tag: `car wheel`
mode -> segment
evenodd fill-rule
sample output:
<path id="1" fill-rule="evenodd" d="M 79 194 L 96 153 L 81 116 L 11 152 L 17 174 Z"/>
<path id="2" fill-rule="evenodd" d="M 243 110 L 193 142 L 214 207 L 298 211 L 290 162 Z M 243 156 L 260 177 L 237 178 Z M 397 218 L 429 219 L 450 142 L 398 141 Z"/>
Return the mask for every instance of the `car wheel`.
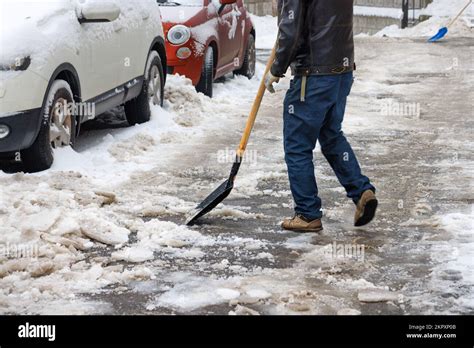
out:
<path id="1" fill-rule="evenodd" d="M 141 93 L 135 98 L 125 103 L 125 107 L 124 107 L 127 120 L 130 125 L 141 124 L 149 121 L 151 116 L 151 104 L 156 105 L 163 106 L 164 94 L 164 78 L 162 62 L 159 55 L 156 51 L 152 51 L 149 56 L 147 65 L 145 78 Z"/>
<path id="2" fill-rule="evenodd" d="M 211 98 L 212 98 L 213 92 L 214 68 L 214 60 L 213 49 L 210 45 L 206 51 L 202 69 L 200 80 L 196 86 L 196 90 L 202 93 Z"/>
<path id="3" fill-rule="evenodd" d="M 255 75 L 256 56 L 255 39 L 253 35 L 249 35 L 249 37 L 247 47 L 244 58 L 244 61 L 241 68 L 234 73 L 237 75 L 242 75 L 247 77 L 250 79 Z"/>
<path id="4" fill-rule="evenodd" d="M 57 80 L 51 85 L 45 105 L 41 112 L 43 119 L 41 124 L 39 133 L 34 143 L 27 149 L 20 152 L 23 167 L 26 172 L 38 172 L 50 168 L 54 160 L 54 149 L 73 145 L 75 140 L 76 125 L 76 121 L 74 113 L 74 103 L 73 94 L 69 84 L 63 80 Z"/>

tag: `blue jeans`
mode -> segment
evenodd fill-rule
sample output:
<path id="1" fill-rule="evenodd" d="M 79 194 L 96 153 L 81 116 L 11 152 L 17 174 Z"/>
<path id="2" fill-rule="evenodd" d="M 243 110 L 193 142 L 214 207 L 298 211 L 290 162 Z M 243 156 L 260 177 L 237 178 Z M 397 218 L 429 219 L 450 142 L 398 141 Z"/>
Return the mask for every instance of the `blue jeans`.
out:
<path id="1" fill-rule="evenodd" d="M 345 74 L 321 76 L 307 76 L 305 99 L 301 102 L 301 95 L 302 77 L 296 77 L 292 80 L 284 102 L 284 142 L 285 158 L 287 165 L 291 191 L 295 202 L 295 212 L 311 220 L 321 218 L 321 200 L 318 196 L 318 188 L 316 182 L 313 160 L 313 152 L 318 139 L 322 152 L 335 173 L 341 185 L 345 188 L 347 194 L 356 204 L 364 191 L 370 189 L 375 191 L 368 178 L 362 174 L 358 161 L 350 145 L 342 132 L 342 125 L 347 99 L 353 83 L 353 75 L 351 71 Z"/>

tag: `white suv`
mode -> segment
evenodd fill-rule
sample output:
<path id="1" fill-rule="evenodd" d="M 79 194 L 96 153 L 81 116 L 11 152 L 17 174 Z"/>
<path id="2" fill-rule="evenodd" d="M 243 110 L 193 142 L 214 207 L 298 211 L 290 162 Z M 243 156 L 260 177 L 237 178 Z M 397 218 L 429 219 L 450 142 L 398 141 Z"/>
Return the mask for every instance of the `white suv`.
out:
<path id="1" fill-rule="evenodd" d="M 34 172 L 49 168 L 53 162 L 54 148 L 73 145 L 82 122 L 124 103 L 126 116 L 130 124 L 143 123 L 150 119 L 150 103 L 162 106 L 167 67 L 164 38 L 159 7 L 155 0 L 0 0 L 0 158 L 21 161 L 25 171 Z"/>

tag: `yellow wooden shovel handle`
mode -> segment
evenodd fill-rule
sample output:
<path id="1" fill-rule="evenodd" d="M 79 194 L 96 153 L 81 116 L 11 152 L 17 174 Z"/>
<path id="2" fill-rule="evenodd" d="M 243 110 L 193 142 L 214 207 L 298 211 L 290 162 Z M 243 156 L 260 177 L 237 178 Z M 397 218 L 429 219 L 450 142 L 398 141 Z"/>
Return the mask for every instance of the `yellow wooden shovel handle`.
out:
<path id="1" fill-rule="evenodd" d="M 262 79 L 260 83 L 259 89 L 252 106 L 246 125 L 244 132 L 241 139 L 240 144 L 237 150 L 237 157 L 242 158 L 246 149 L 250 135 L 254 125 L 256 118 L 258 112 L 266 89 L 265 82 L 265 77 L 270 70 L 272 65 L 275 58 L 276 47 L 277 43 L 276 42 L 273 48 L 269 59 Z"/>

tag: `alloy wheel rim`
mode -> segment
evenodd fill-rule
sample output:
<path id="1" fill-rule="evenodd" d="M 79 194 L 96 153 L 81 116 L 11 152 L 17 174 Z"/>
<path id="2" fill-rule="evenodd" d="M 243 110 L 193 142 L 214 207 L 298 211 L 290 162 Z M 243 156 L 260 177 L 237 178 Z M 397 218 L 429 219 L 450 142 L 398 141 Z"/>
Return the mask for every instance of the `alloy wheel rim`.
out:
<path id="1" fill-rule="evenodd" d="M 155 105 L 161 105 L 161 79 L 159 69 L 156 65 L 153 65 L 150 71 L 150 75 L 148 85 L 148 94 L 150 102 L 152 102 L 154 106 Z"/>
<path id="2" fill-rule="evenodd" d="M 49 134 L 50 142 L 53 148 L 57 148 L 67 146 L 69 145 L 71 141 L 72 119 L 71 110 L 68 106 L 69 105 L 67 100 L 63 98 L 59 98 L 54 105 L 51 112 L 50 119 L 50 130 Z"/>

